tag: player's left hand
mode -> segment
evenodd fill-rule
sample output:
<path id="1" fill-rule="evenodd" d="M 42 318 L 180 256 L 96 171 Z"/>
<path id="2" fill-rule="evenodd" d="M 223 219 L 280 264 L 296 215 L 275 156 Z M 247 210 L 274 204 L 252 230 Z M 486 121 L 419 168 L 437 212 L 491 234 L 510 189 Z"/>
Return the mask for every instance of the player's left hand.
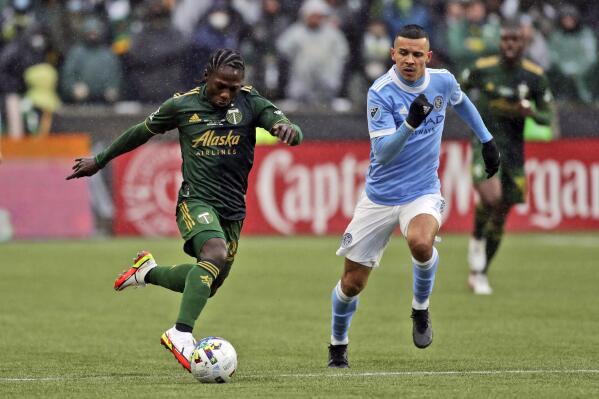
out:
<path id="1" fill-rule="evenodd" d="M 288 124 L 276 124 L 271 128 L 270 133 L 274 136 L 278 137 L 280 141 L 281 141 L 289 145 L 293 142 L 297 134 L 296 130 L 292 126 Z"/>
<path id="2" fill-rule="evenodd" d="M 79 158 L 75 159 L 75 163 L 72 168 L 74 172 L 70 175 L 66 177 L 66 180 L 71 180 L 69 179 L 91 176 L 98 172 L 100 169 L 96 162 L 95 158 Z"/>
<path id="3" fill-rule="evenodd" d="M 531 104 L 529 100 L 524 99 L 524 100 L 519 101 L 517 105 L 517 112 L 521 117 L 525 117 L 532 116 L 534 113 Z"/>
<path id="4" fill-rule="evenodd" d="M 500 165 L 500 153 L 497 147 L 494 139 L 491 140 L 482 144 L 482 154 L 485 166 L 485 171 L 487 174 L 487 178 L 490 178 L 497 173 Z"/>

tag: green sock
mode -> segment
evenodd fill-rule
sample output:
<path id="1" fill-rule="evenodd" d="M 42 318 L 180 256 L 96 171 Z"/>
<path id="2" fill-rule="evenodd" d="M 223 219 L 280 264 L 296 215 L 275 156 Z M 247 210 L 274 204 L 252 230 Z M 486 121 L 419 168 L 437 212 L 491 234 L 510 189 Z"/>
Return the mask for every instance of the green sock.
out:
<path id="1" fill-rule="evenodd" d="M 503 210 L 499 210 L 494 212 L 488 224 L 485 232 L 486 240 L 486 250 L 487 262 L 484 273 L 487 273 L 491 262 L 497 251 L 501 242 L 504 232 L 504 227 L 507 215 L 507 213 Z"/>
<path id="2" fill-rule="evenodd" d="M 210 262 L 206 261 L 200 261 L 199 265 L 189 264 L 184 264 L 172 266 L 158 266 L 152 269 L 146 277 L 146 282 L 152 284 L 161 286 L 174 291 L 183 293 L 177 322 L 193 327 L 198 317 L 206 303 L 211 293 L 211 286 L 218 272 L 218 268 Z"/>
<path id="3" fill-rule="evenodd" d="M 177 323 L 181 323 L 193 327 L 199 315 L 203 309 L 211 293 L 211 286 L 215 278 L 218 273 L 218 269 L 211 262 L 201 261 L 198 266 L 192 267 L 186 277 L 179 314 L 177 319 Z M 213 269 L 210 271 L 207 269 Z M 211 273 L 215 271 L 217 273 Z"/>
<path id="4" fill-rule="evenodd" d="M 152 269 L 146 276 L 145 281 L 151 284 L 161 286 L 170 290 L 178 292 L 184 292 L 186 278 L 190 270 L 197 266 L 193 264 L 180 264 L 182 265 L 168 266 L 158 266 Z"/>
<path id="5" fill-rule="evenodd" d="M 479 239 L 479 240 L 483 238 L 485 233 L 485 227 L 489 220 L 489 213 L 482 204 L 479 202 L 475 208 L 474 221 L 474 227 L 473 234 L 474 238 Z"/>

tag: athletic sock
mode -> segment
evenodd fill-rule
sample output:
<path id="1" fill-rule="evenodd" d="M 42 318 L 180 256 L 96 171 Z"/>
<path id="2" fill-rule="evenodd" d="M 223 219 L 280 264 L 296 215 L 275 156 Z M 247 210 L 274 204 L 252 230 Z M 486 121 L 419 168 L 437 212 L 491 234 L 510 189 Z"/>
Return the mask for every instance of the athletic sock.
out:
<path id="1" fill-rule="evenodd" d="M 487 238 L 486 245 L 486 251 L 487 263 L 485 268 L 483 272 L 487 273 L 490 264 L 498 249 L 502 239 L 504 231 L 504 227 L 507 215 L 503 212 L 494 214 L 487 226 L 486 232 L 485 234 Z"/>
<path id="2" fill-rule="evenodd" d="M 218 273 L 218 268 L 210 261 L 202 260 L 194 267 L 189 270 L 185 280 L 185 285 L 182 297 L 179 314 L 176 322 L 190 326 L 194 326 L 197 319 L 208 299 L 211 292 L 211 286 Z"/>
<path id="3" fill-rule="evenodd" d="M 431 259 L 425 262 L 418 262 L 416 259 L 412 258 L 413 264 L 413 295 L 412 308 L 418 310 L 428 309 L 429 305 L 429 300 L 434 284 L 435 276 L 439 261 L 439 256 L 435 247 L 433 247 L 433 253 Z"/>
<path id="4" fill-rule="evenodd" d="M 489 220 L 489 213 L 480 202 L 475 206 L 474 216 L 474 220 L 473 237 L 479 240 L 484 238 L 485 233 L 485 229 Z"/>
<path id="5" fill-rule="evenodd" d="M 166 266 L 159 266 L 155 267 L 148 272 L 145 277 L 145 282 L 151 284 L 161 286 L 170 290 L 178 292 L 182 292 L 184 291 L 186 279 L 188 274 L 196 265 L 192 264 L 180 264 L 182 265 Z"/>
<path id="6" fill-rule="evenodd" d="M 342 292 L 341 287 L 341 283 L 340 280 L 333 290 L 331 298 L 332 302 L 332 324 L 331 345 L 344 345 L 348 344 L 348 333 L 352 317 L 356 310 L 359 300 L 358 295 L 351 297 L 349 297 Z"/>

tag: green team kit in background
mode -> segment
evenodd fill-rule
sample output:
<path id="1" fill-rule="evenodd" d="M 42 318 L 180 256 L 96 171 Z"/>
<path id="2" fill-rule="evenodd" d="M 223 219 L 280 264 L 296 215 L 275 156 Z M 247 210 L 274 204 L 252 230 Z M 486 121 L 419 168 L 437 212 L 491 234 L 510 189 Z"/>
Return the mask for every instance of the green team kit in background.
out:
<path id="1" fill-rule="evenodd" d="M 519 115 L 517 110 L 522 101 L 530 102 L 535 110 L 533 118 L 538 124 L 549 125 L 551 121 L 551 106 L 552 96 L 542 69 L 531 61 L 523 59 L 511 68 L 503 62 L 500 56 L 492 56 L 479 59 L 472 69 L 465 70 L 462 77 L 462 88 L 471 94 L 471 98 L 475 101 L 483 119 L 496 141 L 501 154 L 501 166 L 498 174 L 502 184 L 504 202 L 519 203 L 525 201 L 526 185 L 524 169 L 524 131 L 525 117 Z M 477 140 L 472 140 L 473 152 L 472 174 L 475 183 L 482 182 L 485 178 L 483 161 Z"/>

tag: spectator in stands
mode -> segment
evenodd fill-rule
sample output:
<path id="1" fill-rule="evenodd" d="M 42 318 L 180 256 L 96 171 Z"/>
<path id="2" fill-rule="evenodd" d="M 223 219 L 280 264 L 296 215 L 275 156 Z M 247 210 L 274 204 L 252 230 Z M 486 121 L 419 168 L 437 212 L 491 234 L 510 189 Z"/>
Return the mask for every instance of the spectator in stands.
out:
<path id="1" fill-rule="evenodd" d="M 175 28 L 184 35 L 186 39 L 190 40 L 198 22 L 212 6 L 212 0 L 206 0 L 202 1 L 194 0 L 178 0 L 174 8 L 172 15 L 172 21 Z"/>
<path id="2" fill-rule="evenodd" d="M 493 54 L 498 50 L 499 40 L 499 23 L 495 21 L 488 21 L 485 3 L 481 0 L 465 0 L 465 11 L 464 18 L 453 21 L 448 25 L 447 35 L 449 55 L 455 64 L 455 71 L 461 71 L 472 64 L 475 60 L 482 56 Z"/>
<path id="3" fill-rule="evenodd" d="M 189 51 L 189 45 L 181 33 L 174 28 L 171 23 L 171 11 L 162 0 L 149 0 L 146 5 L 143 15 L 141 30 L 132 34 L 130 50 L 125 57 L 126 72 L 127 80 L 131 87 L 127 95 L 128 99 L 140 101 L 144 103 L 159 103 L 165 98 L 169 98 L 176 92 L 181 92 L 190 89 L 183 83 L 184 67 L 182 61 Z"/>
<path id="4" fill-rule="evenodd" d="M 20 31 L 16 37 L 2 48 L 0 52 L 0 96 L 5 107 L 4 111 L 6 116 L 6 128 L 11 137 L 21 137 L 25 131 L 22 115 L 22 98 L 26 90 L 24 78 L 25 71 L 30 67 L 47 61 L 48 45 L 47 34 L 40 25 L 33 23 L 24 30 Z"/>
<path id="5" fill-rule="evenodd" d="M 187 81 L 199 81 L 203 75 L 203 67 L 206 63 L 210 54 L 220 48 L 240 49 L 243 37 L 250 37 L 249 27 L 245 23 L 239 12 L 233 8 L 229 1 L 223 0 L 215 0 L 213 5 L 199 22 L 193 32 L 191 42 L 191 50 L 186 63 Z"/>
<path id="6" fill-rule="evenodd" d="M 571 5 L 564 5 L 559 9 L 558 25 L 549 37 L 549 43 L 551 66 L 548 75 L 557 100 L 570 100 L 591 103 L 593 99 L 588 79 L 597 72 L 597 40 L 592 30 L 581 23 L 580 15 L 577 9 Z"/>
<path id="7" fill-rule="evenodd" d="M 550 67 L 550 62 L 549 50 L 547 41 L 541 33 L 534 25 L 532 18 L 525 13 L 520 19 L 522 27 L 522 31 L 525 45 L 524 57 L 531 60 L 546 70 Z"/>
<path id="8" fill-rule="evenodd" d="M 25 71 L 24 78 L 27 88 L 27 90 L 21 103 L 21 108 L 24 119 L 24 127 L 26 132 L 31 135 L 43 136 L 47 135 L 51 132 L 53 116 L 60 106 L 61 102 L 58 96 L 57 91 L 58 72 L 54 66 L 48 63 L 40 63 L 30 67 Z"/>
<path id="9" fill-rule="evenodd" d="M 34 11 L 34 3 L 30 0 L 11 0 L 4 2 L 0 23 L 1 29 L 1 38 L 3 43 L 9 42 L 19 36 L 22 31 L 31 26 L 36 22 Z"/>
<path id="10" fill-rule="evenodd" d="M 300 12 L 300 19 L 283 32 L 276 43 L 278 51 L 291 63 L 289 82 L 286 93 L 289 99 L 306 104 L 330 106 L 332 102 L 338 95 L 342 80 L 342 72 L 348 56 L 349 50 L 347 40 L 340 30 L 326 21 L 331 8 L 322 0 L 307 0 L 302 5 Z"/>
<path id="11" fill-rule="evenodd" d="M 432 26 L 429 16 L 429 11 L 426 6 L 421 4 L 423 2 L 419 2 L 412 0 L 404 0 L 400 1 L 394 0 L 375 0 L 373 7 L 373 16 L 384 21 L 387 25 L 387 28 L 393 41 L 395 33 L 399 31 L 402 26 L 409 24 L 416 24 L 422 26 L 430 34 L 434 34 L 434 26 Z"/>
<path id="12" fill-rule="evenodd" d="M 333 100 L 332 106 L 335 111 L 349 111 L 352 107 L 352 103 L 357 102 L 362 102 L 363 98 L 364 88 L 360 87 L 356 87 L 358 80 L 363 73 L 364 67 L 362 53 L 362 45 L 365 32 L 369 19 L 369 1 L 330 0 L 326 0 L 331 10 L 329 21 L 339 29 L 341 30 L 347 40 L 350 50 L 343 72 L 341 87 L 337 98 Z"/>
<path id="13" fill-rule="evenodd" d="M 283 88 L 287 85 L 288 66 L 284 57 L 278 57 L 275 41 L 290 24 L 291 19 L 287 14 L 283 13 L 281 0 L 262 0 L 262 13 L 258 22 L 253 26 L 252 33 L 252 45 L 255 50 L 254 75 L 253 82 L 261 93 L 268 98 L 278 99 L 283 96 Z"/>
<path id="14" fill-rule="evenodd" d="M 363 48 L 362 52 L 363 56 L 364 74 L 369 86 L 376 79 L 385 73 L 390 66 L 389 59 L 389 52 L 393 45 L 385 23 L 379 20 L 374 20 L 369 23 L 363 38 Z"/>
<path id="15" fill-rule="evenodd" d="M 87 17 L 83 24 L 83 40 L 72 47 L 67 54 L 61 73 L 61 86 L 63 97 L 66 101 L 84 103 L 93 103 L 104 102 L 111 103 L 119 99 L 122 83 L 122 67 L 121 62 L 106 43 L 106 31 L 104 23 L 96 17 Z"/>

